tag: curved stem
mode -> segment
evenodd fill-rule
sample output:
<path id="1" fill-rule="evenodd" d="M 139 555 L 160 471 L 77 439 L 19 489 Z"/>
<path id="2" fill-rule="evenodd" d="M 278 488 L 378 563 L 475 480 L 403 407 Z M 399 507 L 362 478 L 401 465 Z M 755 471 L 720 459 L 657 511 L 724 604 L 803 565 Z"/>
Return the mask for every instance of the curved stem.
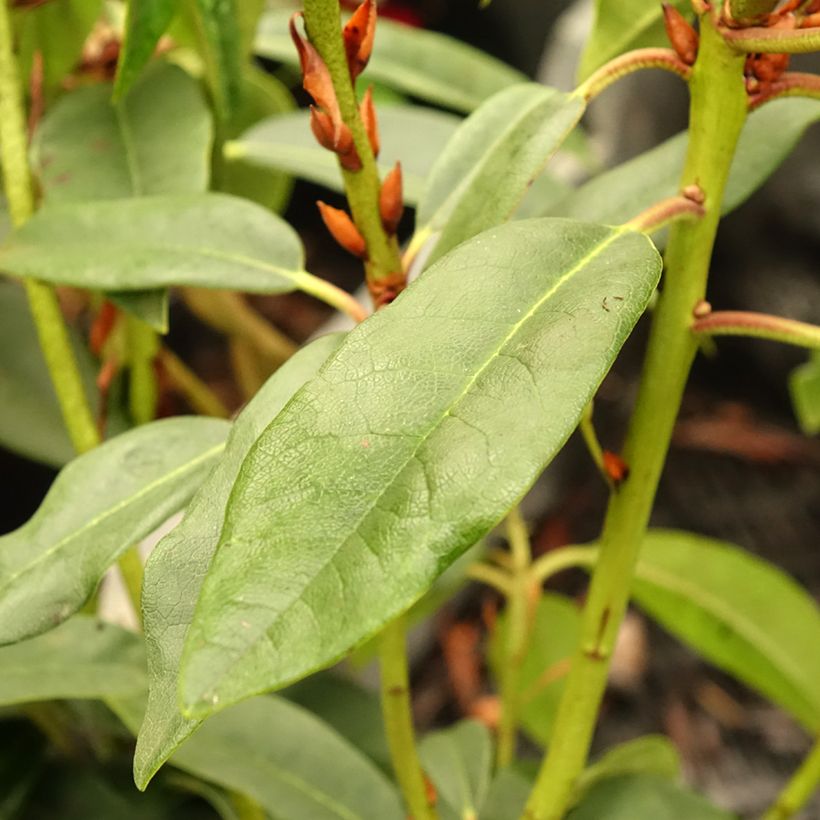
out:
<path id="1" fill-rule="evenodd" d="M 381 634 L 379 655 L 381 672 L 381 699 L 383 716 L 394 772 L 413 820 L 436 820 L 436 812 L 429 802 L 425 780 L 417 752 L 413 725 L 405 635 L 405 620 L 403 615 L 387 626 Z"/>
<path id="2" fill-rule="evenodd" d="M 814 99 L 820 99 L 820 76 L 814 74 L 801 72 L 786 72 L 777 80 L 769 84 L 759 93 L 750 98 L 750 110 L 753 110 L 770 101 L 784 97 L 796 96 Z"/>
<path id="3" fill-rule="evenodd" d="M 158 354 L 159 361 L 173 386 L 187 401 L 195 412 L 203 415 L 226 419 L 231 417 L 230 411 L 208 385 L 203 382 L 177 355 L 167 348 L 161 348 Z"/>
<path id="4" fill-rule="evenodd" d="M 601 475 L 608 486 L 612 487 L 612 483 L 607 473 L 604 462 L 603 451 L 595 429 L 593 420 L 594 402 L 590 401 L 583 413 L 578 428 L 581 434 L 590 456 Z"/>
<path id="5" fill-rule="evenodd" d="M 654 68 L 669 71 L 688 81 L 692 69 L 682 61 L 672 49 L 656 48 L 646 48 L 628 52 L 607 63 L 591 75 L 574 92 L 589 102 L 621 78 L 641 70 Z"/>
<path id="6" fill-rule="evenodd" d="M 26 279 L 24 284 L 40 344 L 58 400 L 65 425 L 75 450 L 84 452 L 99 444 L 99 437 L 56 294 L 51 287 L 38 281 Z M 13 50 L 13 37 L 7 0 L 0 0 L 0 161 L 11 220 L 16 227 L 22 225 L 33 213 L 34 201 L 27 156 L 27 132 L 19 73 Z"/>
<path id="7" fill-rule="evenodd" d="M 350 75 L 342 37 L 340 8 L 338 0 L 304 0 L 304 15 L 307 32 L 312 43 L 324 61 L 330 73 L 343 120 L 352 132 L 355 147 L 362 164 L 361 171 L 349 171 L 342 168 L 345 190 L 355 224 L 366 240 L 368 256 L 365 266 L 369 281 L 393 276 L 402 270 L 398 243 L 395 237 L 388 236 L 381 222 L 379 203 L 381 184 L 373 152 L 360 113 L 357 99 Z"/>
<path id="8" fill-rule="evenodd" d="M 555 574 L 567 569 L 581 567 L 593 567 L 597 561 L 599 552 L 598 548 L 581 546 L 570 546 L 551 551 L 540 557 L 533 563 L 530 571 L 533 581 L 540 586 Z"/>
<path id="9" fill-rule="evenodd" d="M 771 27 L 750 27 L 735 29 L 722 29 L 722 34 L 727 44 L 736 51 L 744 54 L 753 53 L 787 53 L 791 54 L 808 53 L 820 50 L 820 27 L 816 27 L 801 29 L 786 29 Z"/>
<path id="10" fill-rule="evenodd" d="M 678 195 L 659 201 L 626 223 L 626 226 L 638 231 L 649 234 L 653 233 L 679 220 L 686 219 L 695 219 L 702 218 L 704 214 L 704 208 L 701 204 L 683 195 Z"/>
<path id="11" fill-rule="evenodd" d="M 820 350 L 820 326 L 761 313 L 741 311 L 716 311 L 694 321 L 691 328 L 694 333 L 703 336 L 737 336 L 759 338 L 783 343 L 814 350 Z"/>
<path id="12" fill-rule="evenodd" d="M 771 808 L 767 811 L 761 820 L 786 820 L 797 814 L 809 800 L 820 784 L 820 738 L 818 738 L 812 749 L 790 781 L 783 790 Z"/>
<path id="13" fill-rule="evenodd" d="M 690 139 L 680 190 L 698 184 L 704 194 L 705 217 L 697 221 L 678 221 L 672 228 L 667 249 L 664 285 L 655 313 L 638 397 L 623 455 L 630 468 L 630 476 L 611 497 L 600 543 L 600 551 L 582 618 L 581 639 L 555 721 L 550 745 L 524 816 L 529 820 L 557 820 L 565 814 L 576 781 L 583 769 L 607 679 L 609 661 L 628 600 L 633 571 L 648 521 L 689 371 L 697 349 L 697 340 L 690 331 L 692 307 L 704 298 L 712 250 L 720 216 L 720 206 L 735 148 L 746 117 L 747 101 L 743 73 L 744 57 L 730 49 L 708 15 L 701 16 L 699 54 L 690 79 L 691 98 Z"/>
<path id="14" fill-rule="evenodd" d="M 349 293 L 325 280 L 306 272 L 301 272 L 298 281 L 298 289 L 324 302 L 350 317 L 356 324 L 367 318 L 368 314 L 364 307 Z"/>
<path id="15" fill-rule="evenodd" d="M 502 570 L 482 562 L 471 565 L 466 572 L 466 576 L 471 579 L 485 584 L 494 588 L 503 595 L 508 596 L 511 590 L 511 582 L 508 573 Z"/>

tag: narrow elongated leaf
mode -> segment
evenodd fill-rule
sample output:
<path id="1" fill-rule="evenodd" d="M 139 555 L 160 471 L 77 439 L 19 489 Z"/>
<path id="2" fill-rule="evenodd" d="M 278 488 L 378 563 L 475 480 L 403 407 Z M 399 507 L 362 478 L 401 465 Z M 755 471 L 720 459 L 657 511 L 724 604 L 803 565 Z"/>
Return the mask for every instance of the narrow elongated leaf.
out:
<path id="1" fill-rule="evenodd" d="M 708 660 L 732 674 L 783 707 L 814 733 L 820 726 L 820 608 L 809 594 L 782 571 L 732 545 L 682 532 L 651 531 L 644 544 L 633 589 L 634 600 L 669 631 L 687 643 Z"/>
<path id="2" fill-rule="evenodd" d="M 625 0 L 615 3 L 604 0 L 595 0 L 595 21 L 591 35 L 588 39 L 579 70 L 579 79 L 583 80 L 605 63 L 627 51 L 644 47 L 669 45 L 664 29 L 662 5 L 654 0 Z M 691 14 L 690 0 L 671 0 L 671 4 L 681 12 Z"/>
<path id="3" fill-rule="evenodd" d="M 205 65 L 208 82 L 214 100 L 216 113 L 225 121 L 229 121 L 239 109 L 242 93 L 242 43 L 237 6 L 243 0 L 186 0 L 184 7 L 191 21 Z"/>
<path id="4" fill-rule="evenodd" d="M 648 300 L 660 273 L 657 253 L 645 237 L 606 227 L 556 220 L 509 223 L 460 246 L 412 285 L 395 303 L 357 327 L 316 378 L 305 385 L 253 446 L 236 482 L 221 537 L 187 639 L 180 691 L 185 709 L 198 716 L 252 694 L 281 686 L 334 661 L 421 597 L 438 575 L 504 515 L 566 440 Z M 610 311 L 600 308 L 604 296 L 616 307 Z"/>
<path id="5" fill-rule="evenodd" d="M 593 787 L 581 804 L 568 815 L 567 820 L 635 820 L 644 818 L 654 820 L 736 820 L 735 816 L 713 806 L 700 796 L 677 785 L 665 778 L 652 775 L 628 775 L 623 777 L 606 779 Z"/>
<path id="6" fill-rule="evenodd" d="M 271 293 L 294 290 L 302 278 L 303 252 L 298 236 L 286 222 L 260 206 L 227 194 L 168 195 L 164 196 L 45 207 L 0 246 L 0 269 L 18 276 L 29 276 L 53 283 L 108 290 L 132 291 L 175 285 L 187 285 Z"/>
<path id="7" fill-rule="evenodd" d="M 452 728 L 427 735 L 419 745 L 419 754 L 424 768 L 436 788 L 439 803 L 438 808 L 441 814 L 445 804 L 456 820 L 476 820 L 488 790 L 492 766 L 492 742 L 489 731 L 484 725 L 474 721 L 462 721 Z"/>
<path id="8" fill-rule="evenodd" d="M 430 102 L 461 111 L 471 111 L 500 89 L 527 80 L 524 75 L 507 65 L 453 38 L 438 33 L 412 28 L 383 19 L 379 21 L 373 53 L 365 76 L 408 94 Z M 255 50 L 258 55 L 295 65 L 299 62 L 288 32 L 288 22 L 292 9 L 270 11 L 263 15 L 256 35 Z"/>
<path id="9" fill-rule="evenodd" d="M 584 99 L 531 83 L 503 90 L 489 100 L 465 121 L 448 144 L 432 171 L 419 207 L 417 223 L 419 231 L 441 233 L 429 257 L 430 263 L 463 241 L 509 218 L 540 171 L 576 125 L 585 108 Z"/>
<path id="10" fill-rule="evenodd" d="M 261 697 L 236 706 L 203 725 L 194 736 L 178 749 L 171 760 L 172 765 L 211 782 L 250 797 L 273 817 L 291 820 L 402 820 L 405 816 L 395 790 L 384 774 L 355 748 L 315 716 L 283 698 Z M 140 725 L 141 713 L 139 701 L 111 703 L 113 708 L 133 731 Z"/>
<path id="11" fill-rule="evenodd" d="M 134 634 L 88 616 L 78 615 L 46 634 L 14 645 L 0 648 L 0 667 L 3 671 L 0 681 L 0 705 L 56 699 L 100 699 L 108 697 L 125 697 L 141 691 L 145 688 L 145 656 L 141 640 Z"/>
<path id="12" fill-rule="evenodd" d="M 37 131 L 32 147 L 33 167 L 48 203 L 112 199 L 155 194 L 204 192 L 208 188 L 212 127 L 210 114 L 199 84 L 178 67 L 160 63 L 147 72 L 118 104 L 111 103 L 109 85 L 98 85 L 81 88 L 63 97 L 46 116 Z"/>
<path id="13" fill-rule="evenodd" d="M 61 471 L 35 515 L 19 529 L 0 538 L 0 643 L 14 642 L 51 629 L 77 611 L 93 592 L 103 573 L 126 548 L 152 531 L 187 502 L 222 450 L 230 424 L 221 420 L 185 417 L 156 422 L 130 431 L 77 458 Z"/>
<path id="14" fill-rule="evenodd" d="M 815 435 L 820 432 L 820 354 L 815 354 L 809 361 L 798 367 L 790 374 L 789 383 L 789 390 L 795 414 L 802 430 L 807 435 Z"/>
<path id="15" fill-rule="evenodd" d="M 265 167 L 277 168 L 334 190 L 343 192 L 343 183 L 336 156 L 317 145 L 310 129 L 307 112 L 302 111 L 284 116 L 267 119 L 247 131 L 238 139 L 225 145 L 228 159 Z M 378 115 L 381 144 L 379 168 L 383 178 L 399 159 L 402 164 L 405 200 L 408 205 L 415 205 L 420 197 L 426 180 L 434 164 L 455 132 L 461 119 L 456 116 L 420 106 L 391 105 L 379 108 Z"/>
<path id="16" fill-rule="evenodd" d="M 551 203 L 544 213 L 609 222 L 624 222 L 665 197 L 673 196 L 677 190 L 686 150 L 686 134 L 680 134 L 638 157 L 596 177 L 556 204 Z M 807 128 L 820 119 L 820 100 L 787 98 L 770 102 L 750 115 L 742 133 L 732 167 L 722 207 L 723 214 L 729 213 L 741 204 L 762 185 L 790 153 Z"/>
<path id="17" fill-rule="evenodd" d="M 534 617 L 531 637 L 522 666 L 519 680 L 520 716 L 522 726 L 528 735 L 544 746 L 548 744 L 559 703 L 564 690 L 568 666 L 580 637 L 580 614 L 576 604 L 564 596 L 545 592 L 539 601 Z M 504 650 L 507 632 L 506 613 L 501 613 L 490 643 L 488 659 L 495 680 L 500 682 L 506 662 Z"/>
<path id="18" fill-rule="evenodd" d="M 300 386 L 317 371 L 320 365 L 340 345 L 341 333 L 319 339 L 293 357 L 271 377 L 235 421 L 223 458 L 193 499 L 183 522 L 159 543 L 146 565 L 143 587 L 143 611 L 150 680 L 150 691 L 144 723 L 139 732 L 134 763 L 135 781 L 143 789 L 161 765 L 197 726 L 199 722 L 184 719 L 178 709 L 177 680 L 183 645 L 200 587 L 218 542 L 229 494 L 244 459 L 252 444 Z"/>
<path id="19" fill-rule="evenodd" d="M 128 0 L 123 41 L 118 63 L 113 96 L 118 99 L 122 97 L 128 92 L 151 57 L 161 36 L 165 33 L 178 8 L 179 0 Z"/>

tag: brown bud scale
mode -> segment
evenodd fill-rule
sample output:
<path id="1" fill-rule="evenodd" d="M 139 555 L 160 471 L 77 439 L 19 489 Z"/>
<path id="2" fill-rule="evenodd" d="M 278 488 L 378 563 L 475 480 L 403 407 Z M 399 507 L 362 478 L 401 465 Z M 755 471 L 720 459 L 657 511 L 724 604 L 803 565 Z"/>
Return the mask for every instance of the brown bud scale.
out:
<path id="1" fill-rule="evenodd" d="M 675 51 L 681 60 L 688 66 L 694 65 L 697 57 L 699 42 L 699 36 L 695 30 L 682 14 L 668 2 L 663 4 L 664 23 L 667 35 Z"/>
<path id="2" fill-rule="evenodd" d="M 367 254 L 366 241 L 346 212 L 328 205 L 321 201 L 317 202 L 323 222 L 337 243 L 350 253 L 359 258 L 365 258 Z"/>
<path id="3" fill-rule="evenodd" d="M 404 210 L 403 197 L 403 185 L 401 163 L 397 162 L 395 166 L 386 177 L 381 187 L 379 199 L 379 205 L 381 220 L 386 232 L 390 235 L 395 235 Z"/>
<path id="4" fill-rule="evenodd" d="M 372 93 L 372 87 L 369 87 L 365 93 L 360 108 L 360 112 L 362 120 L 374 157 L 378 157 L 380 150 L 380 139 L 377 118 Z"/>
<path id="5" fill-rule="evenodd" d="M 366 67 L 371 55 L 374 42 L 377 17 L 377 6 L 375 0 L 365 0 L 356 10 L 344 28 L 343 33 L 345 50 L 351 78 L 354 82 Z"/>

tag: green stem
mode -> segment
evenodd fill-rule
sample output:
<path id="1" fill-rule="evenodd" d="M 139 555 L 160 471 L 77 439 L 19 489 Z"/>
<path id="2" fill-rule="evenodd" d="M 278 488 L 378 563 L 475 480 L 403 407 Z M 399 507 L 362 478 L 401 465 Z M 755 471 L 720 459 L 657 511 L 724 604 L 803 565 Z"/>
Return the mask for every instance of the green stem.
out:
<path id="1" fill-rule="evenodd" d="M 531 591 L 533 587 L 530 579 L 531 549 L 526 524 L 521 515 L 519 508 L 515 506 L 507 516 L 507 533 L 512 561 L 507 600 L 504 657 L 501 679 L 501 716 L 498 729 L 497 752 L 497 765 L 502 768 L 511 765 L 515 756 L 519 709 L 521 668 L 525 657 L 530 637 L 532 621 Z"/>
<path id="2" fill-rule="evenodd" d="M 579 430 L 589 453 L 594 463 L 607 485 L 612 489 L 612 482 L 605 468 L 603 451 L 595 429 L 593 420 L 594 402 L 591 401 L 586 407 L 579 423 Z"/>
<path id="3" fill-rule="evenodd" d="M 306 272 L 299 274 L 298 285 L 299 289 L 347 315 L 357 324 L 367 318 L 367 312 L 359 302 L 350 294 L 330 282 Z"/>
<path id="4" fill-rule="evenodd" d="M 594 547 L 572 546 L 558 549 L 547 553 L 538 558 L 531 566 L 530 572 L 533 582 L 540 586 L 557 573 L 567 569 L 582 567 L 593 567 L 598 559 L 598 549 Z"/>
<path id="5" fill-rule="evenodd" d="M 767 811 L 761 820 L 786 820 L 799 812 L 817 789 L 820 782 L 820 738 L 818 738 L 809 754 L 804 760 L 800 767 L 780 794 L 771 808 Z"/>
<path id="6" fill-rule="evenodd" d="M 687 378 L 698 344 L 690 330 L 693 307 L 704 298 L 712 250 L 720 216 L 720 206 L 733 154 L 746 116 L 746 94 L 743 75 L 744 57 L 730 50 L 707 14 L 701 17 L 699 56 L 691 77 L 690 140 L 680 190 L 697 183 L 705 195 L 703 219 L 679 222 L 672 227 L 667 251 L 664 287 L 654 317 L 639 393 L 624 451 L 631 475 L 611 497 L 601 539 L 600 557 L 594 572 L 582 621 L 581 639 L 557 715 L 550 745 L 524 816 L 529 820 L 556 820 L 564 815 L 575 783 L 584 766 L 606 683 L 610 658 L 627 603 L 633 571 L 647 525 Z"/>
<path id="7" fill-rule="evenodd" d="M 404 617 L 400 617 L 387 626 L 381 634 L 379 655 L 381 671 L 381 701 L 385 729 L 395 774 L 413 820 L 436 820 L 437 815 L 434 808 L 429 804 L 424 776 L 416 748 L 411 706 Z"/>
<path id="8" fill-rule="evenodd" d="M 129 371 L 129 404 L 132 420 L 135 425 L 147 424 L 155 418 L 158 396 L 158 390 L 154 362 L 159 350 L 159 343 L 157 334 L 148 324 L 129 314 L 125 314 Z"/>
<path id="9" fill-rule="evenodd" d="M 698 335 L 715 336 L 737 336 L 758 338 L 820 351 L 820 326 L 766 314 L 742 311 L 717 311 L 695 320 L 692 325 L 692 331 Z"/>
<path id="10" fill-rule="evenodd" d="M 135 613 L 138 623 L 142 624 L 141 603 L 141 594 L 144 571 L 143 562 L 136 544 L 124 552 L 118 560 L 118 565 L 126 591 Z"/>
<path id="11" fill-rule="evenodd" d="M 368 255 L 366 266 L 368 279 L 376 280 L 398 274 L 402 269 L 398 243 L 395 237 L 388 236 L 381 222 L 379 203 L 381 184 L 376 163 L 359 110 L 358 103 L 350 75 L 342 37 L 340 6 L 338 0 L 304 0 L 305 24 L 310 40 L 328 67 L 344 123 L 351 129 L 356 150 L 362 163 L 362 169 L 354 172 L 342 169 L 346 193 L 355 224 L 366 240 Z"/>
<path id="12" fill-rule="evenodd" d="M 85 452 L 100 443 L 94 417 L 89 405 L 56 294 L 52 288 L 40 282 L 27 279 L 24 284 L 40 343 L 70 439 L 77 452 Z M 13 37 L 7 0 L 0 0 L 0 154 L 5 192 L 12 223 L 21 226 L 33 213 L 34 201 L 27 156 L 27 134 L 22 88 L 13 48 Z"/>
<path id="13" fill-rule="evenodd" d="M 231 413 L 221 400 L 202 379 L 198 376 L 174 353 L 169 348 L 161 348 L 158 354 L 159 360 L 173 387 L 184 397 L 195 412 L 203 415 L 226 419 L 230 417 Z"/>

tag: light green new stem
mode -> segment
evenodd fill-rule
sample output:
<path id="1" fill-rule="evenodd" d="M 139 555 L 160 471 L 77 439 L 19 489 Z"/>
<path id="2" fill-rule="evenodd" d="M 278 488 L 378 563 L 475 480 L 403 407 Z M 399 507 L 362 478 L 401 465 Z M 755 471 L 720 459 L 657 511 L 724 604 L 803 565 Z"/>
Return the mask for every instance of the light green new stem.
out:
<path id="1" fill-rule="evenodd" d="M 379 196 L 381 185 L 374 156 L 359 111 L 358 104 L 348 68 L 342 36 L 339 0 L 305 0 L 304 11 L 306 28 L 311 41 L 325 62 L 330 72 L 343 119 L 351 130 L 355 146 L 362 163 L 361 171 L 343 171 L 345 190 L 355 224 L 366 240 L 368 255 L 366 267 L 369 280 L 383 278 L 400 272 L 402 268 L 398 244 L 395 237 L 389 237 L 382 226 L 379 207 Z"/>
<path id="2" fill-rule="evenodd" d="M 132 421 L 137 425 L 147 424 L 155 418 L 158 396 L 158 388 L 154 365 L 154 361 L 159 351 L 159 343 L 157 334 L 148 324 L 133 316 L 125 315 L 129 362 L 129 402 Z"/>
<path id="3" fill-rule="evenodd" d="M 506 629 L 504 652 L 504 661 L 501 678 L 501 715 L 498 732 L 497 751 L 497 762 L 500 768 L 508 766 L 514 761 L 519 711 L 520 688 L 519 684 L 521 668 L 529 640 L 531 624 L 531 580 L 530 576 L 531 550 L 526 524 L 521 515 L 519 508 L 515 507 L 507 516 L 507 532 L 511 558 L 509 588 L 507 596 Z"/>
<path id="4" fill-rule="evenodd" d="M 395 775 L 413 820 L 436 820 L 437 814 L 428 801 L 425 780 L 417 752 L 412 716 L 405 634 L 405 620 L 403 616 L 394 621 L 385 628 L 380 638 L 381 698 L 384 724 Z"/>
<path id="5" fill-rule="evenodd" d="M 68 433 L 74 447 L 79 453 L 95 447 L 99 439 L 56 294 L 51 287 L 35 280 L 25 279 L 28 300 L 45 360 L 48 367 Z M 33 196 L 28 164 L 26 123 L 23 108 L 23 97 L 18 68 L 13 51 L 13 38 L 7 0 L 0 0 L 0 160 L 11 220 L 16 227 L 22 225 L 34 211 Z"/>
<path id="6" fill-rule="evenodd" d="M 681 187 L 698 184 L 705 194 L 705 215 L 700 221 L 674 224 L 667 249 L 664 285 L 654 320 L 638 398 L 623 455 L 630 468 L 630 476 L 612 496 L 601 539 L 600 558 L 594 572 L 583 616 L 581 638 L 555 722 L 550 747 L 525 812 L 526 820 L 556 820 L 564 815 L 574 785 L 585 764 L 607 678 L 610 657 L 627 603 L 633 570 L 652 507 L 682 395 L 698 343 L 690 331 L 693 307 L 704 297 L 712 249 L 720 215 L 720 205 L 735 146 L 745 119 L 747 103 L 743 77 L 744 58 L 729 49 L 706 15 L 701 20 L 700 52 L 691 76 L 690 141 Z"/>
<path id="7" fill-rule="evenodd" d="M 812 750 L 795 774 L 778 797 L 775 803 L 764 816 L 761 820 L 786 820 L 797 814 L 808 801 L 820 784 L 820 738 L 818 738 Z"/>

